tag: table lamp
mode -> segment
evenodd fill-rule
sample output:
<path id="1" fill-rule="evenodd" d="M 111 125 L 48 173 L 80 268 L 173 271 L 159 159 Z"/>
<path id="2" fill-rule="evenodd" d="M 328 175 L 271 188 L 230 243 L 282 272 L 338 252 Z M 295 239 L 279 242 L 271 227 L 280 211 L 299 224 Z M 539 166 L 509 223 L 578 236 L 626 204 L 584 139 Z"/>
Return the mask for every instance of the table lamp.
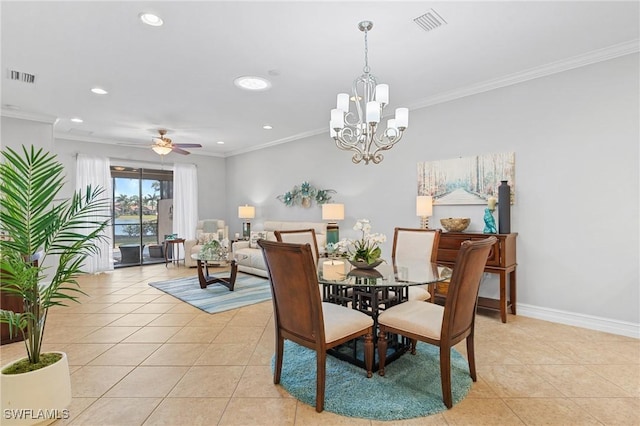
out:
<path id="1" fill-rule="evenodd" d="M 428 229 L 428 222 L 429 218 L 433 213 L 433 200 L 431 196 L 417 196 L 416 201 L 416 215 L 421 217 L 421 229 Z"/>
<path id="2" fill-rule="evenodd" d="M 336 221 L 344 220 L 344 204 L 328 203 L 322 205 L 322 219 L 330 222 L 327 225 L 326 243 L 329 244 L 329 243 L 336 244 L 339 240 L 339 228 Z"/>
<path id="3" fill-rule="evenodd" d="M 244 205 L 246 206 L 238 206 L 238 218 L 245 219 L 251 219 L 255 217 L 255 206 Z M 250 236 L 250 221 L 246 220 L 243 223 L 243 240 L 249 240 Z"/>

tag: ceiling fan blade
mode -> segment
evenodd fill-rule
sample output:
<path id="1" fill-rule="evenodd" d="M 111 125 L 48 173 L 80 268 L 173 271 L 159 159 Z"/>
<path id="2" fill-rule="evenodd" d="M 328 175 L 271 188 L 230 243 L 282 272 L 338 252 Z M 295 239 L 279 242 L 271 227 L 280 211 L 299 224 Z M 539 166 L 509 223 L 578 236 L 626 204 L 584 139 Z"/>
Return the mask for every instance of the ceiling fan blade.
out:
<path id="1" fill-rule="evenodd" d="M 191 153 L 188 151 L 184 150 L 180 148 L 175 145 L 173 145 L 172 150 L 173 152 L 184 155 L 188 155 Z"/>
<path id="2" fill-rule="evenodd" d="M 202 146 L 201 144 L 187 143 L 173 143 L 174 148 L 175 147 L 188 148 L 201 148 Z"/>

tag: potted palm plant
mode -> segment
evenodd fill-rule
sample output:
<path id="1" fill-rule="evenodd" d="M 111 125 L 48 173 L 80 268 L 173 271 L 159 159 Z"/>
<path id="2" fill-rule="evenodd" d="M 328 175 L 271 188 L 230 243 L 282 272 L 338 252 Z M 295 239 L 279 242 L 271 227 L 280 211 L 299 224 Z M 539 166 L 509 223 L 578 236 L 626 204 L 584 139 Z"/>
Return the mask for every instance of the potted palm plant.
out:
<path id="1" fill-rule="evenodd" d="M 4 296 L 21 299 L 22 312 L 0 309 L 0 323 L 8 324 L 10 333 L 22 335 L 26 349 L 26 358 L 11 363 L 3 367 L 0 376 L 3 424 L 22 424 L 49 423 L 66 415 L 66 409 L 71 400 L 70 378 L 66 355 L 61 352 L 41 353 L 48 311 L 51 306 L 65 306 L 65 302 L 77 302 L 81 291 L 76 280 L 87 256 L 98 251 L 96 242 L 102 238 L 109 219 L 104 213 L 109 205 L 102 188 L 87 187 L 74 193 L 70 199 L 59 200 L 57 196 L 63 187 L 65 178 L 63 165 L 57 161 L 55 155 L 33 147 L 27 148 L 23 146 L 21 154 L 9 148 L 3 149 L 0 167 L 0 269 L 1 274 L 0 289 Z"/>

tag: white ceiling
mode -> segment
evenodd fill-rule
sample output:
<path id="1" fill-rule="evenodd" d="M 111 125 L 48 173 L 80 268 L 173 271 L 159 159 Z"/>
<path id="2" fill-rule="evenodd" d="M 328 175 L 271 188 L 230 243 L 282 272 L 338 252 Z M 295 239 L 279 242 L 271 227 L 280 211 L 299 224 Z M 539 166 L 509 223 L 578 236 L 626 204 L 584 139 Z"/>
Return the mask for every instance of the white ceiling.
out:
<path id="1" fill-rule="evenodd" d="M 406 2 L 394 1 L 362 2 L 270 2 L 178 2 L 15 2 L 1 1 L 2 114 L 6 116 L 58 119 L 54 129 L 55 137 L 95 142 L 148 144 L 158 128 L 166 128 L 175 143 L 201 143 L 204 148 L 191 150 L 200 154 L 224 156 L 327 131 L 330 109 L 335 107 L 335 94 L 350 91 L 352 80 L 362 73 L 364 62 L 364 38 L 356 24 L 363 19 L 375 22 L 369 37 L 369 64 L 378 81 L 390 84 L 390 110 L 400 106 L 415 108 L 638 50 L 639 26 L 639 2 L 523 2 Z M 265 92 L 243 92 L 232 84 L 236 77 L 249 74 L 268 77 L 274 85 Z M 425 32 L 412 20 L 434 8 L 448 23 L 433 32 Z M 141 11 L 153 12 L 164 18 L 164 27 L 144 26 L 137 17 Z M 37 75 L 35 85 L 8 80 L 8 68 Z M 110 94 L 101 97 L 90 92 L 92 86 L 103 86 Z M 85 121 L 79 125 L 68 121 L 77 116 Z M 263 124 L 273 125 L 273 130 L 262 130 Z"/>

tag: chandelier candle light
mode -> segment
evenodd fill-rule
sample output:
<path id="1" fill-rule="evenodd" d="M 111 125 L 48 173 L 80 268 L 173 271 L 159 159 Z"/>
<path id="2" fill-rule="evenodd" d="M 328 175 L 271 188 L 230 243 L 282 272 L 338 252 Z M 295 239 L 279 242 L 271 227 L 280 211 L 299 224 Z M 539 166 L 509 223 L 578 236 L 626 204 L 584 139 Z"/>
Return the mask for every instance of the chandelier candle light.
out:
<path id="1" fill-rule="evenodd" d="M 368 165 L 370 161 L 376 164 L 380 163 L 383 159 L 382 151 L 391 149 L 402 137 L 404 132 L 408 126 L 408 108 L 397 108 L 395 112 L 395 118 L 387 120 L 387 128 L 382 131 L 379 127 L 385 106 L 389 104 L 389 86 L 385 84 L 377 84 L 376 78 L 370 74 L 370 68 L 368 64 L 368 47 L 367 32 L 373 28 L 372 21 L 363 21 L 358 24 L 359 29 L 364 32 L 365 50 L 365 65 L 363 69 L 364 73 L 353 82 L 351 99 L 348 93 L 341 93 L 337 95 L 337 107 L 331 110 L 330 129 L 330 135 L 335 141 L 339 149 L 355 151 L 352 158 L 353 163 L 357 164 L 363 161 Z M 350 99 L 355 105 L 355 112 L 350 111 Z"/>

